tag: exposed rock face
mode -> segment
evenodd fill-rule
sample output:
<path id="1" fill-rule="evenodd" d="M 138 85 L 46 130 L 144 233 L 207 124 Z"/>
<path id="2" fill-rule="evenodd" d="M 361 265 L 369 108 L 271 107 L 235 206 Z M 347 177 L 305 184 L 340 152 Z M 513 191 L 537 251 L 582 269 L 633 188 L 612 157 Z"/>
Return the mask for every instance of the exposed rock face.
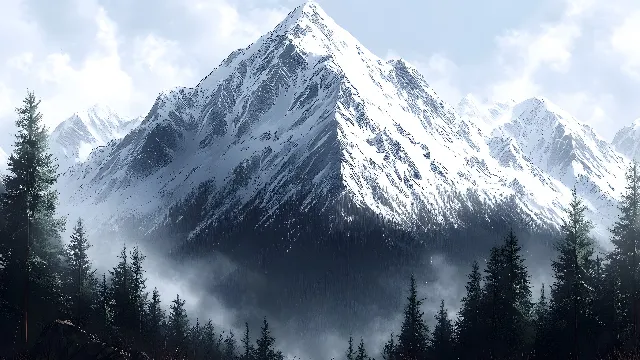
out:
<path id="1" fill-rule="evenodd" d="M 139 352 L 126 352 L 103 343 L 94 336 L 82 330 L 68 321 L 57 320 L 46 327 L 30 352 L 28 358 L 31 360 L 90 360 L 139 360 L 150 359 L 145 353 Z"/>

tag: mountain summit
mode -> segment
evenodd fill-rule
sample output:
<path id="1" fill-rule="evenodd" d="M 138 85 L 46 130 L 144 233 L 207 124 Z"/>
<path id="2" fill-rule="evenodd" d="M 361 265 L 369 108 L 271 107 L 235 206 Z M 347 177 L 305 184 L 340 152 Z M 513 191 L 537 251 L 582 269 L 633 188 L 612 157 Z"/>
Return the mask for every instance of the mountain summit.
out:
<path id="1" fill-rule="evenodd" d="M 627 126 L 618 131 L 614 137 L 612 143 L 616 150 L 630 159 L 640 160 L 640 119 L 636 119 L 630 126 Z"/>
<path id="2" fill-rule="evenodd" d="M 93 152 L 87 161 L 63 176 L 60 191 L 71 212 L 80 212 L 102 222 L 119 223 L 122 216 L 143 216 L 150 229 L 176 226 L 188 241 L 210 236 L 219 225 L 255 219 L 256 223 L 267 224 L 291 210 L 327 214 L 331 218 L 351 218 L 343 211 L 344 206 L 366 210 L 403 228 L 429 228 L 435 224 L 461 226 L 466 222 L 462 211 L 490 213 L 505 207 L 510 215 L 537 226 L 558 226 L 575 177 L 563 177 L 567 166 L 582 166 L 605 189 L 607 165 L 615 163 L 618 170 L 623 161 L 584 126 L 535 99 L 518 104 L 495 104 L 480 111 L 476 101 L 466 101 L 475 108 L 462 115 L 439 97 L 418 71 L 403 60 L 383 61 L 368 50 L 324 13 L 316 3 L 308 2 L 292 11 L 282 22 L 247 48 L 236 50 L 193 88 L 180 88 L 161 94 L 141 124 L 126 136 Z M 606 230 L 610 223 L 612 194 L 608 194 L 606 204 L 590 203 L 592 213 Z M 180 212 L 188 208 L 198 212 L 187 220 Z M 501 118 L 495 129 L 485 122 Z M 102 211 L 95 213 L 83 208 L 84 204 Z M 550 127 L 554 133 L 538 133 Z"/>
<path id="3" fill-rule="evenodd" d="M 294 331 L 308 329 L 320 311 L 323 321 L 342 323 L 346 329 L 354 318 L 372 319 L 368 304 L 396 309 L 382 284 L 394 284 L 409 269 L 425 269 L 425 255 L 445 253 L 450 261 L 471 261 L 511 229 L 539 244 L 551 240 L 563 219 L 574 185 L 578 188 L 603 239 L 616 214 L 615 201 L 622 188 L 610 179 L 620 178 L 625 160 L 589 129 L 548 101 L 535 98 L 526 101 L 488 104 L 467 100 L 472 111 L 458 111 L 444 101 L 416 69 L 403 60 L 385 61 L 374 55 L 324 13 L 316 3 L 309 2 L 293 10 L 281 23 L 248 47 L 234 51 L 193 88 L 177 88 L 160 94 L 142 122 L 125 136 L 93 150 L 87 159 L 63 174 L 59 182 L 61 211 L 70 218 L 83 217 L 91 229 L 107 232 L 103 238 L 129 238 L 152 244 L 152 249 L 189 262 L 203 256 L 207 265 L 223 258 L 224 281 L 212 280 L 201 287 L 216 286 L 223 301 L 233 307 L 254 300 L 256 309 L 307 313 L 286 326 Z"/>

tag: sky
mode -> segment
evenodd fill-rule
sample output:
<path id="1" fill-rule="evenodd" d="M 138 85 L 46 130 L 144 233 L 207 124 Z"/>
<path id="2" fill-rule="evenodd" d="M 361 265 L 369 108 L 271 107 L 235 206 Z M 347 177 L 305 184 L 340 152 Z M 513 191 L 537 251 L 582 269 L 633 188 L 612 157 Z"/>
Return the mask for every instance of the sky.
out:
<path id="1" fill-rule="evenodd" d="M 325 12 L 375 54 L 384 59 L 401 57 L 416 66 L 438 93 L 454 106 L 467 92 L 484 101 L 511 98 L 517 100 L 543 95 L 591 126 L 604 138 L 610 140 L 618 130 L 640 116 L 640 104 L 636 97 L 640 89 L 640 3 L 636 0 L 455 0 L 443 1 L 431 0 L 316 0 Z M 123 116 L 145 116 L 159 92 L 177 86 L 194 86 L 233 50 L 247 46 L 282 20 L 302 0 L 56 0 L 0 0 L 3 10 L 0 17 L 0 146 L 9 152 L 16 107 L 29 89 L 42 99 L 41 112 L 51 128 L 74 113 L 97 103 L 109 105 Z"/>

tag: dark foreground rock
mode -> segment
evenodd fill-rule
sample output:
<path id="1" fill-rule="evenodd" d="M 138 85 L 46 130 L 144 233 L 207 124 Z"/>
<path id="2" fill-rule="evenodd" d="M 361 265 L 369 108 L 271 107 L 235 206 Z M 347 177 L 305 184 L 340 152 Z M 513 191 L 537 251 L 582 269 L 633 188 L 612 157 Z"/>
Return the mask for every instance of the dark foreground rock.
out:
<path id="1" fill-rule="evenodd" d="M 90 360 L 148 360 L 149 358 L 145 353 L 136 351 L 129 352 L 118 349 L 102 342 L 94 336 L 77 327 L 68 321 L 56 320 L 45 328 L 28 355 L 28 359 L 33 360 Z"/>

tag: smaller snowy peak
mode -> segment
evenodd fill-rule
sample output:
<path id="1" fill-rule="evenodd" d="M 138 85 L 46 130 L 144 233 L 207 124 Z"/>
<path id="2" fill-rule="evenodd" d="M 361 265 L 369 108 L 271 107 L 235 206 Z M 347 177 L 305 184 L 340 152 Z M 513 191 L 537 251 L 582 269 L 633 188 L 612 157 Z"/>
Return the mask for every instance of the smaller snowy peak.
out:
<path id="1" fill-rule="evenodd" d="M 515 105 L 511 111 L 511 118 L 492 133 L 492 137 L 509 137 L 514 139 L 521 151 L 532 163 L 570 188 L 579 183 L 590 184 L 591 189 L 598 188 L 602 194 L 615 194 L 624 186 L 621 182 L 627 164 L 624 158 L 607 142 L 593 131 L 591 127 L 581 122 L 564 110 L 544 97 L 533 97 Z"/>
<path id="2" fill-rule="evenodd" d="M 51 151 L 58 161 L 60 172 L 79 162 L 85 161 L 91 151 L 97 147 L 102 146 L 114 139 L 118 139 L 123 137 L 134 128 L 140 124 L 142 118 L 127 119 L 120 116 L 111 108 L 104 105 L 96 104 L 83 111 L 77 112 L 57 126 L 50 135 L 49 146 Z"/>
<path id="3" fill-rule="evenodd" d="M 499 102 L 482 102 L 477 97 L 470 93 L 461 99 L 456 108 L 457 111 L 460 116 L 475 124 L 486 132 L 488 133 L 499 125 L 507 120 L 504 116 L 514 107 L 516 103 L 515 101 Z"/>
<path id="4" fill-rule="evenodd" d="M 631 125 L 624 127 L 617 132 L 613 139 L 612 144 L 617 151 L 632 160 L 640 161 L 640 118 L 637 118 Z"/>

